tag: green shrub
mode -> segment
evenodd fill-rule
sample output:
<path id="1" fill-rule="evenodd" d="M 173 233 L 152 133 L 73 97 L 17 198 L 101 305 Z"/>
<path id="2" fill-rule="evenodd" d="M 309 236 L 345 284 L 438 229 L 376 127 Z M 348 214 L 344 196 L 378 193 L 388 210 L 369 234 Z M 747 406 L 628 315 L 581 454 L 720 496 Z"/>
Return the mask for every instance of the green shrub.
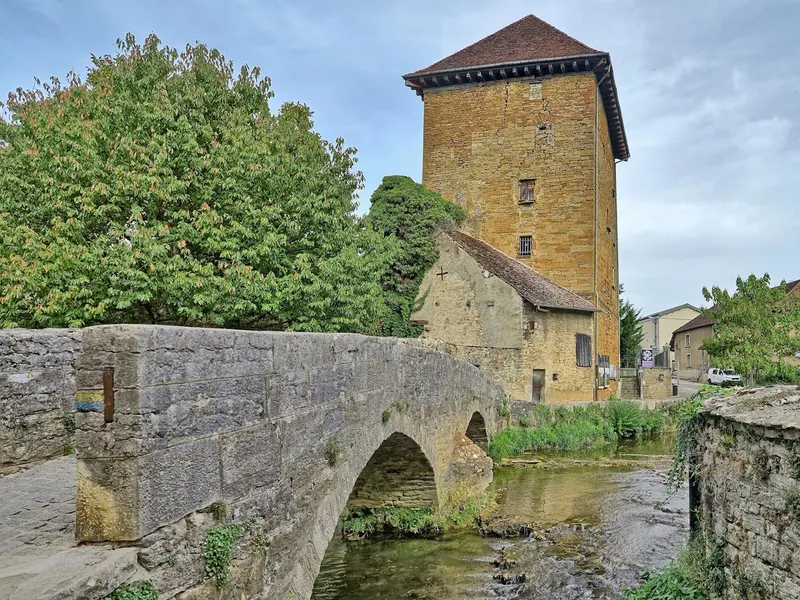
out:
<path id="1" fill-rule="evenodd" d="M 405 537 L 433 537 L 441 533 L 442 527 L 440 520 L 430 508 L 410 509 L 412 508 L 386 507 L 384 508 L 355 508 L 346 510 L 342 520 L 342 533 L 348 537 L 368 537 L 378 535 Z"/>
<path id="2" fill-rule="evenodd" d="M 204 573 L 206 578 L 213 578 L 218 588 L 222 587 L 227 583 L 229 566 L 231 561 L 235 544 L 248 528 L 243 525 L 216 525 L 209 530 L 203 542 Z"/>
<path id="3" fill-rule="evenodd" d="M 538 404 L 530 414 L 522 415 L 518 421 L 524 429 L 508 428 L 493 437 L 489 445 L 489 455 L 496 460 L 526 452 L 547 450 L 567 452 L 584 452 L 615 444 L 619 439 L 657 432 L 669 421 L 663 410 L 649 410 L 635 402 L 614 399 L 609 402 L 575 406 Z"/>
<path id="4" fill-rule="evenodd" d="M 800 523 L 800 494 L 794 491 L 790 491 L 785 494 L 786 511 L 789 517 L 796 523 Z"/>
<path id="5" fill-rule="evenodd" d="M 329 440 L 326 445 L 325 454 L 325 458 L 327 463 L 330 467 L 334 467 L 338 465 L 341 459 L 341 455 L 344 449 L 344 446 L 341 442 L 333 440 Z"/>
<path id="6" fill-rule="evenodd" d="M 390 419 L 392 415 L 392 410 L 390 409 L 385 409 L 382 413 L 382 423 L 387 423 Z"/>
<path id="7" fill-rule="evenodd" d="M 624 600 L 720 600 L 724 590 L 724 562 L 721 542 L 702 531 L 680 554 L 675 561 L 658 574 L 648 574 L 639 588 L 623 592 Z"/>
<path id="8" fill-rule="evenodd" d="M 158 592 L 151 581 L 145 581 L 134 584 L 128 584 L 121 586 L 108 595 L 104 600 L 158 600 Z"/>

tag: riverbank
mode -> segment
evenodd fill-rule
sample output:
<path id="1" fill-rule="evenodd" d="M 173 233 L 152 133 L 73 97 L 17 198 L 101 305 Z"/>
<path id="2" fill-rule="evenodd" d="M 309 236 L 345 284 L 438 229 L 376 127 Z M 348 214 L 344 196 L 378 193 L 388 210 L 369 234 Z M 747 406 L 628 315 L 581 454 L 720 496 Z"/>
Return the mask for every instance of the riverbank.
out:
<path id="1" fill-rule="evenodd" d="M 551 451 L 569 453 L 583 453 L 606 448 L 613 448 L 620 440 L 652 435 L 670 426 L 673 409 L 669 404 L 652 410 L 636 402 L 615 399 L 608 402 L 573 406 L 538 405 L 529 413 L 521 415 L 518 420 L 492 438 L 489 445 L 488 454 L 497 462 L 505 458 L 531 452 Z"/>

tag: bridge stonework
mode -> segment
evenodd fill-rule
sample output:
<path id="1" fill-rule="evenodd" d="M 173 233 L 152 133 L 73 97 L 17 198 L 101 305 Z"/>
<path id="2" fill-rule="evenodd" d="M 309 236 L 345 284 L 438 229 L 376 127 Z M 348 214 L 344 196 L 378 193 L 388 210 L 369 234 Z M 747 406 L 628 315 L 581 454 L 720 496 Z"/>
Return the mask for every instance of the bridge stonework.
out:
<path id="1" fill-rule="evenodd" d="M 76 536 L 85 542 L 133 542 L 141 548 L 140 561 L 166 598 L 183 591 L 181 598 L 221 597 L 211 582 L 202 583 L 201 536 L 212 524 L 210 507 L 226 505 L 229 520 L 252 524 L 269 546 L 263 556 L 252 555 L 233 566 L 232 581 L 240 577 L 229 593 L 279 600 L 309 598 L 318 569 L 346 504 L 417 506 L 445 503 L 452 491 L 465 485 L 481 490 L 491 481 L 491 462 L 479 448 L 497 430 L 497 408 L 504 394 L 474 367 L 442 353 L 408 345 L 399 340 L 346 334 L 281 333 L 151 326 L 115 325 L 85 328 L 75 373 L 78 405 L 76 443 L 78 462 Z"/>

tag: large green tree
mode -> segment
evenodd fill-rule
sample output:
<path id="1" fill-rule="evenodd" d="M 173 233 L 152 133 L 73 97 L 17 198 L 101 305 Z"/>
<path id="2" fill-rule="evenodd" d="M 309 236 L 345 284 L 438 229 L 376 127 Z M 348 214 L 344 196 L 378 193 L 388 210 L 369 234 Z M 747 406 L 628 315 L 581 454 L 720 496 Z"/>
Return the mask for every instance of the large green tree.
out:
<path id="1" fill-rule="evenodd" d="M 409 320 L 419 288 L 425 273 L 437 259 L 438 253 L 433 235 L 438 228 L 447 228 L 463 220 L 466 215 L 464 209 L 446 200 L 439 194 L 428 189 L 405 176 L 386 176 L 372 195 L 370 210 L 365 221 L 370 228 L 384 236 L 390 245 L 390 261 L 382 277 L 385 303 L 381 331 L 383 335 L 413 337 L 420 334 L 422 328 L 411 325 Z"/>
<path id="2" fill-rule="evenodd" d="M 386 268 L 381 238 L 360 226 L 355 215 L 355 193 L 362 185 L 362 174 L 354 170 L 355 152 L 339 139 L 330 144 L 314 131 L 309 108 L 288 102 L 274 115 L 269 108 L 270 81 L 255 68 L 236 71 L 220 53 L 198 44 L 181 52 L 163 45 L 152 35 L 140 46 L 131 35 L 118 42 L 118 54 L 93 58 L 84 83 L 72 73 L 64 86 L 56 80 L 10 94 L 0 124 L 0 326 L 49 327 L 115 322 L 138 322 L 325 331 L 376 331 L 383 303 L 378 274 Z"/>
<path id="3" fill-rule="evenodd" d="M 637 363 L 637 358 L 641 349 L 641 345 L 644 339 L 644 334 L 642 325 L 638 322 L 641 310 L 636 308 L 629 300 L 623 300 L 622 295 L 625 289 L 620 284 L 619 310 L 620 320 L 620 352 L 622 367 L 635 367 Z"/>
<path id="4" fill-rule="evenodd" d="M 704 287 L 702 291 L 705 299 L 713 305 L 709 313 L 716 322 L 713 328 L 713 336 L 703 341 L 703 347 L 709 354 L 713 365 L 724 368 L 735 368 L 752 386 L 761 375 L 775 371 L 776 364 L 800 351 L 800 337 L 795 336 L 800 330 L 800 302 L 787 295 L 785 281 L 778 286 L 771 286 L 769 274 L 759 277 L 751 274 L 747 279 L 737 278 L 735 291 L 732 295 L 725 289 L 715 286 L 710 289 Z"/>

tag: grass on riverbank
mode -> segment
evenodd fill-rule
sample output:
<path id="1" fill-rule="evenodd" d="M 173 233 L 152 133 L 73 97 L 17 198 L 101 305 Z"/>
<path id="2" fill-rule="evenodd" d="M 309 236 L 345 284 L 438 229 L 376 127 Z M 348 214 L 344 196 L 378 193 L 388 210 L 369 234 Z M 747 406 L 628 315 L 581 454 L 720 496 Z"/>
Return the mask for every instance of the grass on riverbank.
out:
<path id="1" fill-rule="evenodd" d="M 469 487 L 459 485 L 448 497 L 442 509 L 422 508 L 383 507 L 377 508 L 348 508 L 342 516 L 342 534 L 349 539 L 358 539 L 372 537 L 398 537 L 402 538 L 415 537 L 429 538 L 438 536 L 447 530 L 459 529 L 472 526 L 494 513 L 497 508 L 492 489 L 476 494 L 470 493 Z"/>
<path id="2" fill-rule="evenodd" d="M 624 600 L 718 600 L 722 597 L 725 578 L 724 573 L 722 547 L 718 542 L 706 538 L 705 534 L 701 533 L 695 537 L 673 562 L 658 574 L 646 576 L 641 586 L 635 589 L 624 591 Z"/>
<path id="3" fill-rule="evenodd" d="M 527 452 L 548 451 L 571 452 L 584 452 L 614 445 L 622 438 L 628 438 L 655 433 L 663 428 L 667 422 L 666 412 L 660 409 L 650 410 L 636 402 L 614 399 L 606 403 L 591 404 L 572 407 L 553 405 L 537 405 L 531 414 L 520 418 L 521 428 L 512 427 L 504 430 L 492 438 L 489 445 L 489 454 L 495 461 Z"/>

